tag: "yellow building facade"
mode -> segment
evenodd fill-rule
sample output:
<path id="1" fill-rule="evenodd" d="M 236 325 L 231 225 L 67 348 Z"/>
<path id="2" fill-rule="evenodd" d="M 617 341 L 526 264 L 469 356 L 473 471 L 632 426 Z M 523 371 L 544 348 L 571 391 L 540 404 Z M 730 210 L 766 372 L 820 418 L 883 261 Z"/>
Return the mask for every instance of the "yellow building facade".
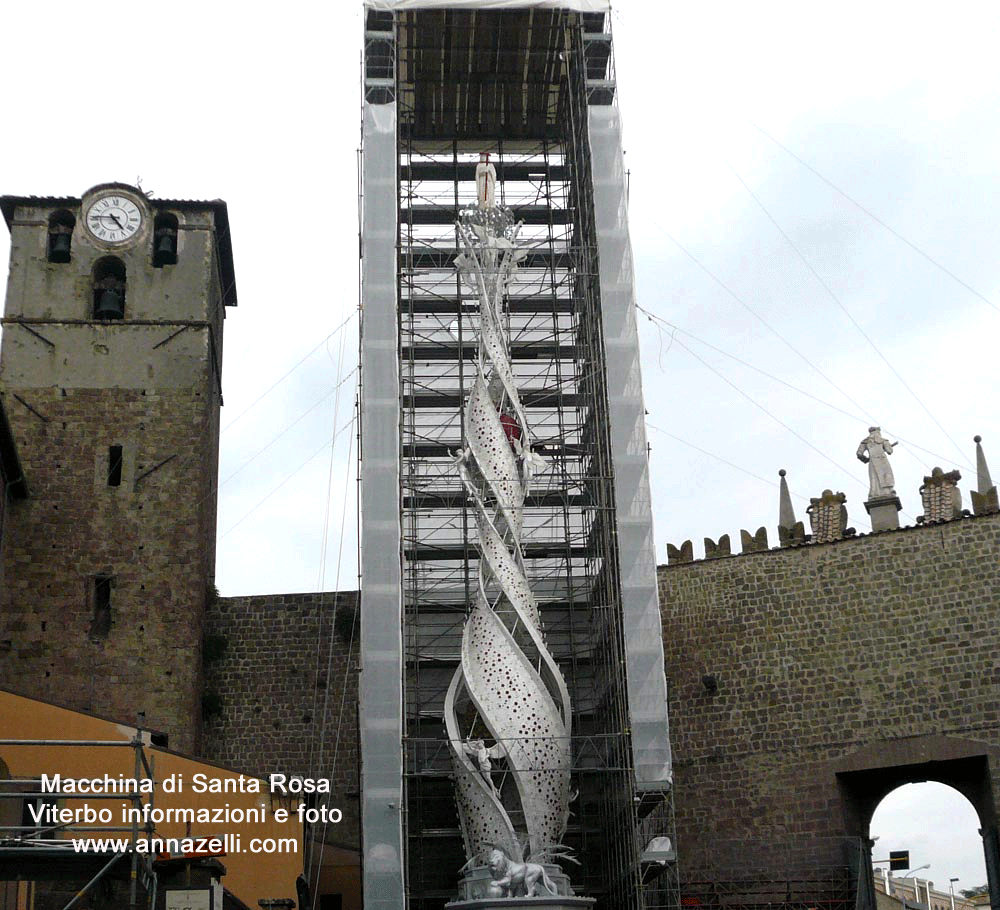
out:
<path id="1" fill-rule="evenodd" d="M 303 833 L 307 799 L 264 780 L 191 758 L 156 745 L 154 733 L 0 690 L 0 821 L 0 881 L 21 877 L 17 884 L 0 885 L 0 909 L 27 907 L 33 885 L 23 877 L 38 868 L 37 882 L 46 880 L 58 870 L 79 867 L 82 887 L 94 872 L 125 849 L 119 864 L 132 865 L 140 882 L 170 861 L 216 857 L 226 869 L 221 883 L 236 900 L 254 909 L 260 900 L 297 900 L 296 881 L 303 869 Z"/>

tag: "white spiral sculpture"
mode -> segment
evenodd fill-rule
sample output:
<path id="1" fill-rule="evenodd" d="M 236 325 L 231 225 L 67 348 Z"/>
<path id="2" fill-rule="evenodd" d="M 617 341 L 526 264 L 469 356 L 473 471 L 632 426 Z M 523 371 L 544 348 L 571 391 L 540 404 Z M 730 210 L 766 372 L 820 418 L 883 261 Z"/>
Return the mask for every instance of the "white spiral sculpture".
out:
<path id="1" fill-rule="evenodd" d="M 556 856 L 567 824 L 570 796 L 570 703 L 566 684 L 545 643 L 537 604 L 526 576 L 522 546 L 523 505 L 531 477 L 544 466 L 544 458 L 532 451 L 530 428 L 518 394 L 510 360 L 505 301 L 507 286 L 525 252 L 516 248 L 518 229 L 509 210 L 493 204 L 491 183 L 484 178 L 479 208 L 461 211 L 458 226 L 463 249 L 455 263 L 480 302 L 479 338 L 475 374 L 463 414 L 465 448 L 456 455 L 457 467 L 475 514 L 480 559 L 476 589 L 463 630 L 460 663 L 446 696 L 445 719 L 455 766 L 458 808 L 469 865 L 482 864 L 494 848 L 514 861 Z"/>

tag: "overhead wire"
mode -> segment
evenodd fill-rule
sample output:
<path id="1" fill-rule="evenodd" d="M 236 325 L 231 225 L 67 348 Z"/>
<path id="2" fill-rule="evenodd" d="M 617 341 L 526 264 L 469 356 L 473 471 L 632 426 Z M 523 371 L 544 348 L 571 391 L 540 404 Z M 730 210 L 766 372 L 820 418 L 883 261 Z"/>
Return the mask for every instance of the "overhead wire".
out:
<path id="1" fill-rule="evenodd" d="M 647 215 L 648 220 L 659 230 L 686 256 L 711 278 L 715 283 L 799 358 L 861 412 L 868 413 L 866 408 L 858 402 L 820 369 L 814 362 L 799 350 L 748 303 L 734 291 L 675 237 L 653 218 Z"/>
<path id="2" fill-rule="evenodd" d="M 980 300 L 1000 314 L 1000 307 L 914 243 L 844 191 L 762 127 L 748 117 L 744 117 L 746 122 L 858 209 L 926 260 Z"/>
<path id="3" fill-rule="evenodd" d="M 329 529 L 330 507 L 332 488 L 334 463 L 333 450 L 333 445 L 331 445 L 327 487 L 327 494 L 324 512 L 323 531 L 318 578 L 318 585 L 321 592 L 324 588 L 327 551 L 328 546 L 327 537 Z M 332 420 L 334 434 L 339 421 L 340 397 L 338 395 L 334 405 L 334 414 Z M 341 335 L 338 365 L 338 370 L 342 370 L 345 344 L 345 336 Z M 348 373 L 346 377 L 337 384 L 337 388 L 357 371 L 357 366 Z"/>
<path id="4" fill-rule="evenodd" d="M 860 480 L 849 472 L 825 452 L 792 427 L 783 421 L 768 409 L 687 346 L 680 339 L 676 339 L 676 343 L 684 350 L 755 407 L 818 454 L 825 460 L 847 476 L 855 483 L 861 484 Z"/>
<path id="5" fill-rule="evenodd" d="M 648 321 L 652 323 L 661 335 L 661 359 L 663 353 L 669 353 L 669 348 L 662 352 L 662 334 L 666 328 L 671 331 L 671 342 L 674 333 L 678 332 L 719 354 L 785 387 L 852 420 L 862 421 L 863 417 L 843 409 L 831 402 L 818 397 L 800 386 L 785 380 L 707 341 L 699 336 L 668 321 L 638 304 L 637 309 L 645 315 Z M 949 461 L 947 457 L 919 445 L 903 437 L 889 428 L 884 428 L 886 433 L 903 443 L 907 451 L 912 450 L 920 451 L 943 462 Z M 930 472 L 930 467 L 926 462 L 920 461 L 923 467 Z M 660 367 L 662 371 L 662 361 Z"/>
<path id="6" fill-rule="evenodd" d="M 317 588 L 320 594 L 321 611 L 325 612 L 326 606 L 325 582 L 334 473 L 336 447 L 331 439 L 330 454 L 327 475 L 327 485 L 321 538 Z M 317 737 L 310 737 L 307 767 L 312 771 L 322 768 L 326 734 L 327 711 L 333 636 L 336 630 L 336 619 L 339 606 L 339 594 L 334 591 L 334 597 L 326 669 L 327 693 L 319 725 L 319 759 L 316 758 Z M 327 353 L 337 367 L 339 380 L 344 364 L 345 336 L 341 334 L 338 355 L 336 360 L 327 346 Z M 314 665 L 317 678 L 319 680 L 322 657 L 322 635 L 317 635 Z M 339 406 L 340 400 L 338 395 L 332 420 L 332 429 L 334 440 L 339 420 Z M 318 686 L 313 686 L 310 715 L 316 717 Z M 307 879 L 311 879 L 313 850 L 310 849 L 305 872 Z M 342 512 L 341 534 L 338 544 L 338 553 L 342 552 L 345 508 Z M 357 372 L 357 366 L 336 384 L 336 389 Z M 316 829 L 314 825 L 310 830 L 310 846 L 316 841 Z M 352 431 L 347 460 L 350 465 L 353 438 Z M 352 419 L 356 418 L 356 407 L 352 412 Z M 339 555 L 337 585 L 339 589 Z M 349 478 L 351 474 L 349 467 L 345 474 Z M 347 495 L 345 490 L 345 505 Z"/>
<path id="7" fill-rule="evenodd" d="M 268 443 L 233 471 L 223 480 L 219 482 L 219 490 L 269 449 L 288 432 L 337 392 L 342 385 L 350 378 L 357 368 L 355 367 L 344 379 L 332 388 L 274 436 Z"/>
<path id="8" fill-rule="evenodd" d="M 347 659 L 343 661 L 343 676 L 340 688 L 340 703 L 336 718 L 336 729 L 333 747 L 333 756 L 328 777 L 333 778 L 338 766 L 344 719 L 346 712 L 346 695 L 349 688 L 347 684 L 352 668 L 355 640 L 354 629 L 356 624 L 352 622 L 348 643 Z M 337 611 L 340 607 L 340 596 L 335 599 L 327 654 L 326 677 L 327 683 L 321 720 L 321 735 L 317 766 L 323 770 L 327 726 L 329 721 L 330 680 L 333 669 L 333 646 Z M 336 585 L 339 593 L 342 566 L 344 534 L 346 521 L 347 509 L 343 509 L 341 516 L 341 526 L 339 535 L 336 571 Z M 358 407 L 353 410 L 351 425 L 351 433 L 347 460 L 350 465 L 353 451 L 358 415 Z M 345 476 L 344 502 L 347 501 L 352 478 L 351 470 L 347 470 Z M 320 864 L 316 864 L 314 894 L 318 892 L 318 880 L 320 872 Z M 328 822 L 324 821 L 320 842 L 325 843 Z M 356 402 L 360 398 L 360 386 L 357 391 Z M 360 603 L 355 602 L 355 610 L 360 610 Z"/>
<path id="9" fill-rule="evenodd" d="M 331 442 L 324 439 L 323 444 L 301 463 L 237 521 L 218 537 L 219 541 L 224 538 L 247 519 L 261 506 L 318 456 L 326 451 Z M 352 424 L 348 423 L 343 426 L 334 437 L 348 428 Z"/>
<path id="10" fill-rule="evenodd" d="M 298 361 L 284 374 L 262 393 L 247 407 L 223 428 L 221 432 L 225 432 L 250 411 L 266 397 L 286 380 L 297 370 L 320 348 L 325 345 L 330 338 L 338 332 L 342 331 L 351 320 L 358 314 L 353 310 L 350 315 L 344 319 L 342 323 L 325 337 Z"/>
<path id="11" fill-rule="evenodd" d="M 866 485 L 854 475 L 799 433 L 771 412 L 705 360 L 693 351 L 679 339 L 675 339 L 676 344 L 686 351 L 695 359 L 752 404 L 818 454 L 824 459 L 850 478 L 855 483 L 865 487 Z M 903 515 L 912 521 L 916 520 L 904 510 Z"/>
<path id="12" fill-rule="evenodd" d="M 223 480 L 218 480 L 196 503 L 200 505 L 210 499 L 215 499 L 222 488 L 272 446 L 296 425 L 324 402 L 346 382 L 357 369 L 356 366 L 348 375 L 329 392 L 318 400 L 289 424 L 281 430 L 260 450 L 244 462 Z M 219 535 L 218 539 L 225 535 Z"/>
<path id="13" fill-rule="evenodd" d="M 647 215 L 648 220 L 670 239 L 678 249 L 700 268 L 720 287 L 738 303 L 749 312 L 766 328 L 787 347 L 859 409 L 867 413 L 866 409 L 857 402 L 822 371 L 819 367 L 803 354 L 761 316 L 668 231 L 654 219 Z M 677 339 L 677 343 L 696 359 L 721 378 L 736 391 L 752 402 L 811 448 L 820 453 L 824 459 L 832 463 L 858 483 L 862 483 L 806 439 L 786 425 L 756 402 Z M 904 510 L 903 515 L 913 520 Z"/>
<path id="14" fill-rule="evenodd" d="M 721 155 L 723 161 L 741 185 L 828 295 L 901 384 L 913 398 L 942 433 L 960 453 L 961 457 L 967 465 L 971 464 L 967 455 L 939 421 L 916 392 L 907 382 L 851 313 L 828 283 L 819 273 L 769 211 L 762 201 L 728 159 Z M 873 418 L 875 423 L 882 424 L 878 418 Z"/>
<path id="15" fill-rule="evenodd" d="M 320 720 L 320 757 L 318 763 L 314 762 L 315 754 L 316 736 L 311 737 L 307 765 L 312 774 L 316 768 L 322 770 L 323 745 L 326 736 L 332 648 L 340 599 L 339 592 L 344 530 L 347 510 L 346 506 L 342 511 L 341 530 L 338 545 L 338 556 L 336 578 L 337 593 L 330 621 L 329 641 L 325 679 L 327 684 L 323 713 Z M 317 839 L 315 825 L 311 826 L 307 850 L 308 854 L 303 870 L 308 891 L 312 896 L 310 910 L 317 910 L 319 899 L 319 881 L 323 866 L 326 823 L 324 823 L 323 835 L 319 840 L 319 857 L 315 856 Z M 332 440 L 321 546 L 320 591 L 325 587 L 326 558 L 328 546 L 330 504 L 332 500 L 334 458 L 333 453 L 339 404 L 339 395 L 333 422 L 334 435 Z M 357 364 L 337 385 L 338 389 L 349 376 L 355 375 L 355 405 L 352 411 L 352 431 L 349 443 L 347 462 L 350 466 L 359 415 L 359 406 L 361 377 L 360 358 Z M 345 675 L 342 687 L 342 700 L 335 749 L 334 772 L 340 741 L 340 730 L 345 706 L 343 701 L 347 677 L 353 658 L 353 624 L 347 660 L 344 665 Z M 362 200 L 361 173 L 361 148 L 356 154 L 358 186 L 358 216 L 359 244 L 361 241 Z M 346 337 L 341 335 L 338 359 L 334 362 L 338 370 L 338 379 L 343 368 Z M 318 674 L 321 656 L 321 634 L 317 639 L 315 666 Z M 363 86 L 363 53 L 359 60 L 358 88 Z M 313 686 L 312 713 L 315 717 L 317 687 Z M 351 472 L 349 468 L 345 473 L 345 484 L 349 486 Z M 345 488 L 343 501 L 346 505 L 349 491 Z M 327 340 L 327 354 L 334 360 L 328 345 L 330 335 Z M 360 313 L 360 298 L 359 305 L 352 315 Z"/>
<path id="16" fill-rule="evenodd" d="M 733 469 L 775 488 L 780 488 L 779 482 L 774 481 L 753 472 L 715 453 L 701 447 L 685 439 L 648 422 L 647 427 L 672 439 L 702 454 L 712 458 Z M 807 502 L 809 498 L 797 493 L 790 493 L 794 497 Z"/>
<path id="17" fill-rule="evenodd" d="M 718 347 L 689 331 L 661 317 L 640 305 L 636 303 L 636 309 L 645 315 L 648 321 L 652 323 L 662 335 L 665 328 L 670 330 L 670 342 L 673 343 L 674 334 L 678 332 L 703 345 L 713 351 L 775 382 L 851 419 L 857 420 L 861 419 L 857 414 L 847 411 L 831 402 L 824 400 L 800 387 L 760 368 L 737 356 Z M 669 345 L 666 351 L 662 351 L 662 336 L 661 339 L 661 349 L 658 356 L 659 364 L 662 371 L 662 355 L 669 352 Z"/>

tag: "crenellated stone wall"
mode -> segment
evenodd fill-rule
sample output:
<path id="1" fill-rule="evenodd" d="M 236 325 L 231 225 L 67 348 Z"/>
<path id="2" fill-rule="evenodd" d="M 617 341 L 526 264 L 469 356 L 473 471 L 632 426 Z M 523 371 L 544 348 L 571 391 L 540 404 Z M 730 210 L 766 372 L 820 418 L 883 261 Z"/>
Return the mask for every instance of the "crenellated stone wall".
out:
<path id="1" fill-rule="evenodd" d="M 728 879 L 764 872 L 770 876 L 846 863 L 845 839 L 867 837 L 871 812 L 885 793 L 906 779 L 941 779 L 958 787 L 980 808 L 984 829 L 996 828 L 1000 792 L 1000 515 L 995 514 L 823 543 L 659 567 L 659 584 L 675 772 L 678 850 L 684 879 Z"/>

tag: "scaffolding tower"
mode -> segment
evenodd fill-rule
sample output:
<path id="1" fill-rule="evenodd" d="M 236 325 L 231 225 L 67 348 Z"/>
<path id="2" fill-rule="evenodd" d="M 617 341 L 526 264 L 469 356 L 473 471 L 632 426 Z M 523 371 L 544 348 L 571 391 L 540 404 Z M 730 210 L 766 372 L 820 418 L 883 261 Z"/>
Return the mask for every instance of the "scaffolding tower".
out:
<path id="1" fill-rule="evenodd" d="M 601 0 L 511 3 L 374 0 L 366 7 L 362 246 L 362 643 L 361 728 L 366 906 L 432 910 L 453 899 L 465 856 L 456 812 L 443 710 L 478 572 L 475 521 L 454 461 L 463 444 L 462 408 L 471 384 L 478 334 L 478 300 L 463 289 L 456 267 L 458 211 L 475 204 L 474 172 L 481 151 L 489 151 L 497 172 L 497 202 L 513 210 L 527 254 L 509 287 L 507 314 L 513 371 L 545 469 L 534 480 L 524 510 L 525 562 L 551 650 L 571 690 L 574 803 L 565 840 L 582 865 L 569 869 L 577 893 L 597 898 L 599 908 L 677 907 L 679 900 L 673 839 L 669 744 L 642 407 L 609 12 Z"/>

